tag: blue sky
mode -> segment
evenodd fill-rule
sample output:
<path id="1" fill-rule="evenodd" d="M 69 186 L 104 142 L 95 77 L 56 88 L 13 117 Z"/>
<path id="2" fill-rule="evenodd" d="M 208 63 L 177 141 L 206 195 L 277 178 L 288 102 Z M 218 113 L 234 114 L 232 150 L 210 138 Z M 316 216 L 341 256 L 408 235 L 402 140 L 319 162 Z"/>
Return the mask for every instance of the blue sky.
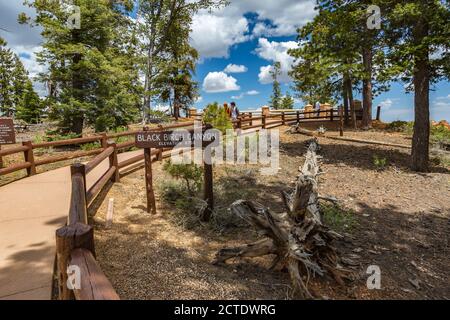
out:
<path id="1" fill-rule="evenodd" d="M 231 4 L 224 9 L 200 12 L 194 17 L 191 35 L 191 43 L 200 52 L 201 60 L 197 67 L 196 79 L 199 84 L 201 99 L 195 104 L 199 108 L 216 101 L 220 103 L 235 101 L 242 110 L 259 108 L 268 103 L 272 88 L 269 75 L 271 67 L 276 60 L 282 63 L 282 85 L 283 93 L 289 90 L 293 94 L 290 79 L 287 75 L 293 61 L 286 53 L 287 49 L 295 46 L 296 29 L 312 19 L 317 14 L 314 10 L 314 0 L 231 0 Z M 42 41 L 39 28 L 32 28 L 17 24 L 17 16 L 21 11 L 33 16 L 32 9 L 24 7 L 21 0 L 0 0 L 0 26 L 9 32 L 0 31 L 0 35 L 6 39 L 9 45 L 20 57 L 32 77 L 46 68 L 38 64 L 34 53 L 40 50 Z M 413 93 L 406 94 L 402 83 L 394 83 L 390 91 L 375 98 L 373 106 L 382 105 L 382 119 L 386 121 L 413 119 Z M 435 120 L 450 119 L 450 83 L 445 81 L 437 84 L 431 93 L 430 100 L 431 118 Z M 35 82 L 35 86 L 41 95 L 45 95 L 45 87 L 41 84 Z M 303 102 L 297 101 L 296 108 L 303 106 Z M 224 71 L 230 63 L 235 66 Z M 360 94 L 355 93 L 357 98 L 361 99 Z M 237 73 L 231 71 L 246 71 Z"/>

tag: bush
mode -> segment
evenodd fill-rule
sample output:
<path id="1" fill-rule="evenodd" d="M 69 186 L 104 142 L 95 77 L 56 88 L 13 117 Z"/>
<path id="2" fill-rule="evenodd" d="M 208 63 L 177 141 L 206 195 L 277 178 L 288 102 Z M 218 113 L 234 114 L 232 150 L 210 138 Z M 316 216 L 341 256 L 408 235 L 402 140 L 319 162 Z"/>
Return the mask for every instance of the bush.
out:
<path id="1" fill-rule="evenodd" d="M 211 124 L 214 128 L 219 130 L 223 133 L 225 133 L 227 129 L 232 129 L 233 127 L 231 120 L 223 107 L 219 106 L 217 102 L 208 105 L 205 109 L 203 113 L 203 119 L 202 119 L 204 123 Z"/>
<path id="2" fill-rule="evenodd" d="M 377 170 L 384 170 L 386 168 L 387 164 L 387 159 L 385 158 L 380 158 L 376 155 L 374 155 L 373 158 L 373 163 L 375 166 Z"/>
<path id="3" fill-rule="evenodd" d="M 200 189 L 202 185 L 203 170 L 195 164 L 173 164 L 170 160 L 164 163 L 163 169 L 174 178 L 184 181 L 186 189 L 191 196 Z"/>
<path id="4" fill-rule="evenodd" d="M 442 125 L 439 125 L 435 126 L 431 126 L 431 138 L 432 142 L 439 143 L 450 143 L 450 129 Z"/>
<path id="5" fill-rule="evenodd" d="M 388 124 L 386 128 L 388 131 L 401 132 L 408 134 L 412 134 L 413 132 L 413 130 L 414 122 L 398 121 L 400 120 L 392 122 L 389 124 Z"/>
<path id="6" fill-rule="evenodd" d="M 347 231 L 351 231 L 357 224 L 354 211 L 349 210 L 345 210 L 337 206 L 329 205 L 321 205 L 320 207 L 323 217 L 324 223 L 331 228 L 339 232 Z"/>

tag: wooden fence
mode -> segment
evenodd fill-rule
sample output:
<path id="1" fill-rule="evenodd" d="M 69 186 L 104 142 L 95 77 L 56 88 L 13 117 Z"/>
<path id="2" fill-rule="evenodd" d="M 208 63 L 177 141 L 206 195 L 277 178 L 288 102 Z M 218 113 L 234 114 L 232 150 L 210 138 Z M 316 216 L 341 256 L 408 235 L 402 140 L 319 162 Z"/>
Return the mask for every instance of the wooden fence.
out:
<path id="1" fill-rule="evenodd" d="M 238 119 L 232 121 L 235 129 L 241 129 L 245 130 L 257 128 L 270 129 L 284 125 L 290 125 L 302 122 L 329 121 L 340 121 L 342 116 L 339 111 L 339 109 L 328 109 L 330 110 L 312 111 L 307 112 L 299 110 L 285 111 L 278 112 L 274 111 L 267 115 L 260 113 L 262 112 L 242 112 Z M 362 120 L 362 110 L 356 110 L 356 116 L 357 120 Z"/>
<path id="2" fill-rule="evenodd" d="M 0 168 L 0 176 L 23 170 L 27 170 L 27 175 L 31 176 L 36 174 L 36 168 L 40 166 L 78 158 L 97 155 L 103 152 L 108 146 L 108 141 L 111 139 L 115 139 L 121 137 L 132 136 L 138 131 L 129 131 L 125 132 L 110 134 L 103 134 L 87 137 L 56 141 L 39 143 L 33 143 L 30 141 L 23 142 L 21 146 L 14 147 L 6 149 L 0 149 L 0 159 L 6 156 L 22 153 L 24 157 L 24 161 L 4 168 Z M 67 154 L 47 157 L 40 159 L 35 159 L 35 150 L 38 149 L 55 147 L 79 145 L 87 144 L 88 143 L 100 143 L 101 147 L 93 150 L 83 151 L 75 151 Z M 186 122 L 167 126 L 160 126 L 159 128 L 173 129 L 176 128 L 192 126 L 194 122 Z M 116 150 L 120 151 L 134 146 L 134 141 L 128 141 L 116 145 Z"/>
<path id="3" fill-rule="evenodd" d="M 63 300 L 118 300 L 119 296 L 101 269 L 95 258 L 94 229 L 88 223 L 88 207 L 95 199 L 109 182 L 116 182 L 120 181 L 119 169 L 132 165 L 144 159 L 144 154 L 119 162 L 118 158 L 118 151 L 135 145 L 134 141 L 120 144 L 106 142 L 103 149 L 87 164 L 76 163 L 71 166 L 71 184 L 72 188 L 69 213 L 66 226 L 56 230 L 56 255 L 58 299 Z M 105 173 L 87 190 L 86 178 L 96 167 L 109 158 L 109 164 Z M 192 122 L 156 128 L 154 130 L 166 130 L 193 126 Z M 152 153 L 152 161 L 158 161 L 170 155 L 168 154 L 163 155 L 161 151 L 155 149 Z M 133 135 L 138 131 L 129 131 L 108 136 L 114 138 L 121 136 Z M 93 138 L 82 138 L 85 140 L 73 139 L 78 141 L 94 141 Z M 69 272 L 74 272 L 69 277 Z"/>

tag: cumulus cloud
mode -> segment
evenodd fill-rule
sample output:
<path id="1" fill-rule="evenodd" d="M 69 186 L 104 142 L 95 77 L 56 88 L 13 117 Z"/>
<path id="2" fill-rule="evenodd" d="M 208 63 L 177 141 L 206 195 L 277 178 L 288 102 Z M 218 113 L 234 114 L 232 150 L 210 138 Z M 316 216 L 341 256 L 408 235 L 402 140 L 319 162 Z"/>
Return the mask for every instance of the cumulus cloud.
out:
<path id="1" fill-rule="evenodd" d="M 283 83 L 287 83 L 291 81 L 291 79 L 288 73 L 291 69 L 295 61 L 293 57 L 288 54 L 288 50 L 291 49 L 297 48 L 298 46 L 297 42 L 293 41 L 282 42 L 270 41 L 265 38 L 260 38 L 258 42 L 258 46 L 255 51 L 257 55 L 263 59 L 273 62 L 280 62 L 281 68 L 281 74 L 279 77 L 279 81 Z M 273 71 L 273 65 L 268 65 L 260 67 L 260 72 L 258 76 L 260 83 L 267 84 L 272 82 L 271 72 Z"/>
<path id="2" fill-rule="evenodd" d="M 380 105 L 383 109 L 387 110 L 391 108 L 394 103 L 395 102 L 399 100 L 400 99 L 394 98 L 388 98 L 386 99 L 381 102 L 380 101 Z"/>
<path id="3" fill-rule="evenodd" d="M 240 86 L 237 84 L 237 80 L 234 77 L 230 76 L 223 72 L 209 72 L 205 78 L 203 82 L 203 91 L 210 93 L 216 93 L 234 91 L 240 90 Z"/>
<path id="4" fill-rule="evenodd" d="M 231 96 L 231 99 L 238 100 L 242 99 L 244 97 L 244 93 L 241 93 L 241 94 L 233 96 Z"/>
<path id="5" fill-rule="evenodd" d="M 226 68 L 224 70 L 225 73 L 244 73 L 248 71 L 248 68 L 244 65 L 228 64 Z"/>
<path id="6" fill-rule="evenodd" d="M 255 90 L 251 90 L 247 92 L 247 95 L 258 95 L 259 93 L 259 92 Z"/>
<path id="7" fill-rule="evenodd" d="M 220 15 L 220 12 L 215 14 L 213 13 L 203 12 L 194 16 L 193 20 L 191 36 L 191 43 L 198 51 L 202 58 L 229 58 L 229 48 L 234 45 L 245 42 L 249 39 L 248 30 L 249 32 L 248 22 L 245 17 L 238 17 L 234 20 L 230 19 L 230 17 Z"/>
<path id="8" fill-rule="evenodd" d="M 199 52 L 202 58 L 222 57 L 227 58 L 231 47 L 237 44 L 245 42 L 255 37 L 270 36 L 288 36 L 296 34 L 297 28 L 312 20 L 316 14 L 314 0 L 282 0 L 272 1 L 250 0 L 233 0 L 229 6 L 218 10 L 207 11 L 203 11 L 194 16 L 191 35 L 192 40 L 191 43 Z M 256 13 L 255 24 L 253 30 L 249 31 L 249 21 L 244 15 L 249 12 Z"/>

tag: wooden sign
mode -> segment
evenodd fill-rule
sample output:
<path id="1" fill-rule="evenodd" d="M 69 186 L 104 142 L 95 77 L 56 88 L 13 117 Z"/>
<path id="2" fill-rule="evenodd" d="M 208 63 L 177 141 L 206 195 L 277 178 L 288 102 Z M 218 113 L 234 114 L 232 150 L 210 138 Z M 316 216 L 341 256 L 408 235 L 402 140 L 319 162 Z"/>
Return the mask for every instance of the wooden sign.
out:
<path id="1" fill-rule="evenodd" d="M 0 145 L 3 144 L 15 144 L 16 142 L 15 132 L 13 120 L 9 118 L 0 118 Z"/>
<path id="2" fill-rule="evenodd" d="M 203 147 L 205 147 L 215 142 L 219 144 L 220 132 L 216 130 L 202 131 L 197 132 L 193 130 L 188 131 L 182 130 L 177 130 L 173 131 L 145 131 L 137 133 L 135 136 L 136 147 L 145 149 L 148 148 L 154 148 L 158 149 L 180 147 L 188 147 L 195 146 L 199 144 Z"/>

